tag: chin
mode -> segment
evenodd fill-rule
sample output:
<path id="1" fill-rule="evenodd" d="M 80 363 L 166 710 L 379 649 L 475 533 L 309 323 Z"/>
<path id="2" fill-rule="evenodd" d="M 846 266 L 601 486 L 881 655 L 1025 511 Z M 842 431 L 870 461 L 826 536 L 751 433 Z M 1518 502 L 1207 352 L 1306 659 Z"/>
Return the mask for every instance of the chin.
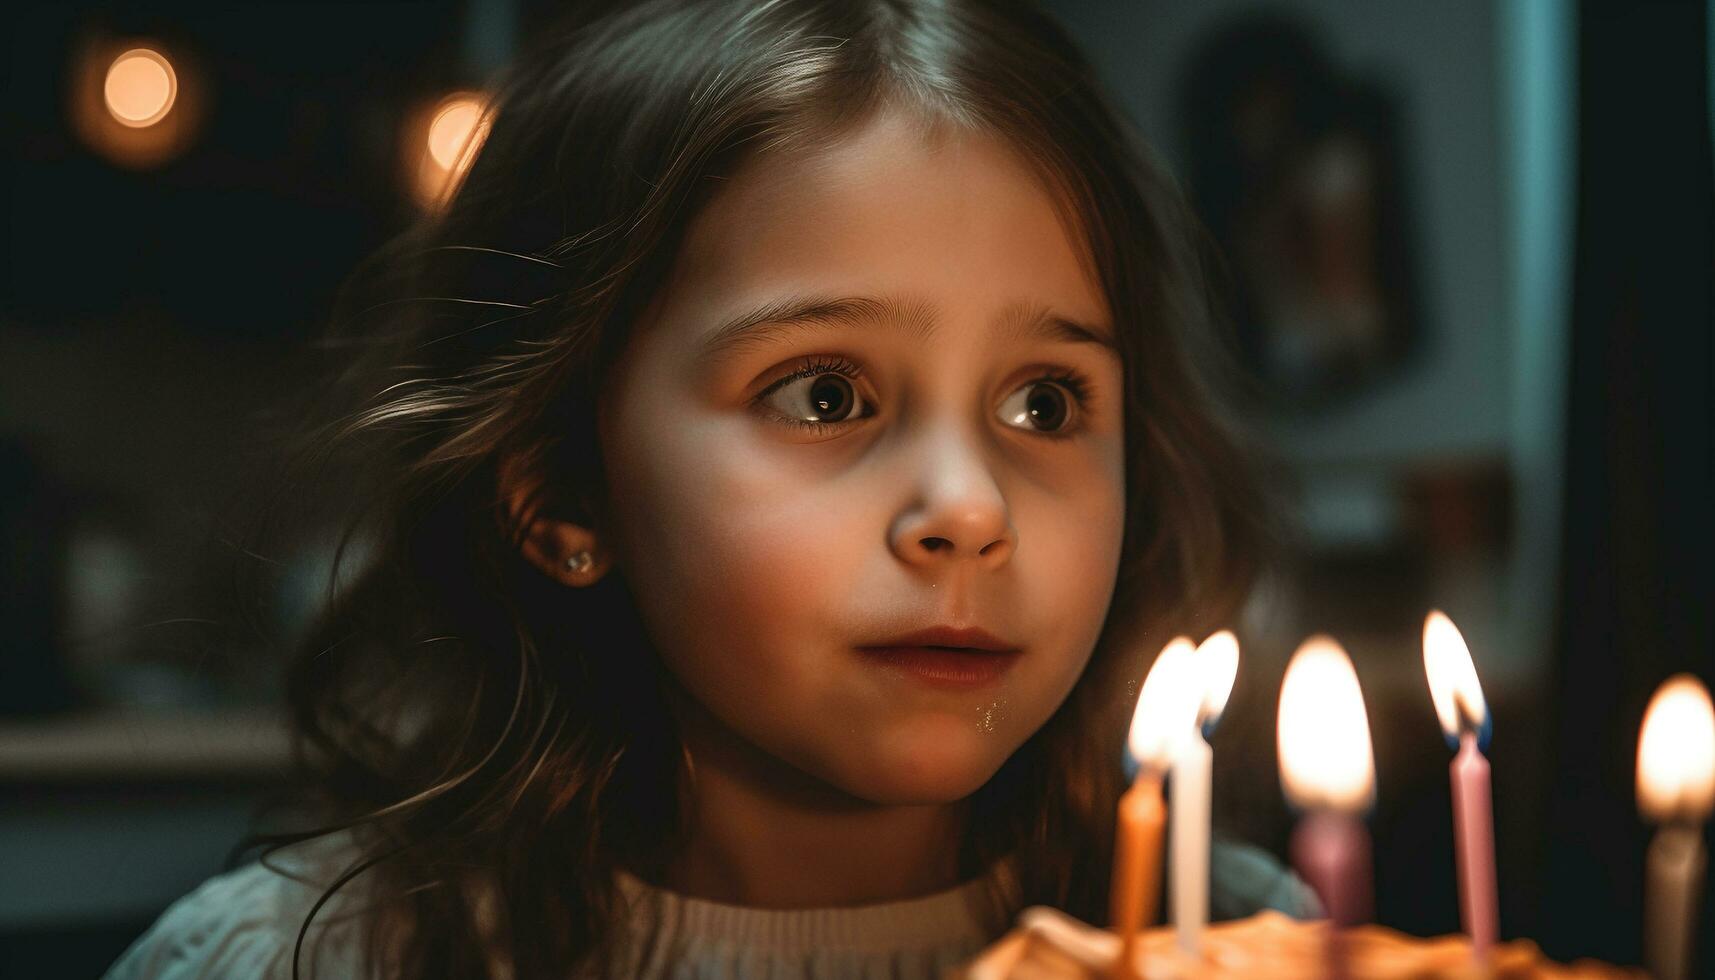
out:
<path id="1" fill-rule="evenodd" d="M 965 723 L 959 731 L 931 730 L 896 734 L 859 759 L 840 781 L 847 792 L 880 805 L 920 805 L 950 803 L 969 797 L 990 779 L 1010 755 L 1015 746 L 1001 743 L 997 733 L 979 731 L 975 725 Z"/>

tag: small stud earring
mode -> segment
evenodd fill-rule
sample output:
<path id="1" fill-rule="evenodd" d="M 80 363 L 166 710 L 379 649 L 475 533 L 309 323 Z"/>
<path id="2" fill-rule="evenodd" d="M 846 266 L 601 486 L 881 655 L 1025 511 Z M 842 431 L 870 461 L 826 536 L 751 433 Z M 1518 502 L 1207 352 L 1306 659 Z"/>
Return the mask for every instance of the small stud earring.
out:
<path id="1" fill-rule="evenodd" d="M 590 551 L 583 550 L 567 558 L 567 565 L 572 571 L 581 573 L 588 570 L 593 564 L 593 557 Z"/>

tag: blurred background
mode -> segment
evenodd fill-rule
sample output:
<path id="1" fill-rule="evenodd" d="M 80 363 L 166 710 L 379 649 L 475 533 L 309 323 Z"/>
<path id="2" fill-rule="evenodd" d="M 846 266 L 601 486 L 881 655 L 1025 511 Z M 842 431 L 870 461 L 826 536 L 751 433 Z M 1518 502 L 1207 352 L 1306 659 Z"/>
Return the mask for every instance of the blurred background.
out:
<path id="1" fill-rule="evenodd" d="M 1329 631 L 1351 652 L 1367 698 L 1379 773 L 1374 832 L 1378 920 L 1423 936 L 1457 930 L 1447 760 L 1422 671 L 1421 628 L 1431 607 L 1447 611 L 1468 639 L 1490 703 L 1503 936 L 1533 936 L 1552 956 L 1639 962 L 1643 855 L 1651 828 L 1638 818 L 1633 785 L 1638 728 L 1655 685 L 1678 670 L 1715 682 L 1711 286 L 1715 265 L 1710 6 L 1707 2 L 1051 0 L 1160 158 L 1181 180 L 1232 262 L 1236 345 L 1255 385 L 1245 413 L 1288 464 L 1301 529 L 1285 580 L 1259 592 L 1239 629 L 1246 659 L 1216 746 L 1216 824 L 1285 855 L 1291 822 L 1274 773 L 1274 705 L 1285 662 L 1304 634 Z M 342 278 L 434 201 L 473 138 L 482 91 L 519 42 L 560 13 L 540 0 L 336 4 L 70 3 L 12 5 L 1 163 L 6 246 L 0 300 L 0 976 L 95 976 L 174 899 L 217 870 L 290 764 L 277 690 L 280 651 L 318 605 L 333 543 L 312 527 L 266 561 L 261 604 L 237 613 L 250 473 L 287 397 L 304 384 L 302 349 L 326 321 Z M 1715 954 L 1712 904 L 1703 903 L 1705 970 Z"/>

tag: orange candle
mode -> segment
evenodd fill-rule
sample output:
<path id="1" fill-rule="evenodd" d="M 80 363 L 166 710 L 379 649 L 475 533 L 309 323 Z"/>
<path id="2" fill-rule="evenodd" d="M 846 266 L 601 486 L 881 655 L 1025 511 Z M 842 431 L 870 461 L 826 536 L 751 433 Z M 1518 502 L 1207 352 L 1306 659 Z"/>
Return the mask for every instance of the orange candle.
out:
<path id="1" fill-rule="evenodd" d="M 1162 650 L 1141 687 L 1129 734 L 1128 750 L 1139 771 L 1131 787 L 1122 797 L 1117 809 L 1113 871 L 1110 890 L 1110 923 L 1122 942 L 1113 970 L 1114 980 L 1135 980 L 1140 976 L 1137 941 L 1141 930 L 1154 923 L 1161 873 L 1163 833 L 1167 815 L 1162 793 L 1163 778 L 1179 746 L 1191 733 L 1201 701 L 1192 669 L 1195 648 L 1188 638 L 1178 636 Z"/>
<path id="2" fill-rule="evenodd" d="M 1161 864 L 1163 831 L 1166 815 L 1162 792 L 1162 779 L 1158 774 L 1142 772 L 1122 797 L 1119 806 L 1110 907 L 1113 927 L 1121 939 L 1121 949 L 1115 968 L 1115 980 L 1129 980 L 1138 976 L 1134 961 L 1138 935 L 1154 918 Z"/>

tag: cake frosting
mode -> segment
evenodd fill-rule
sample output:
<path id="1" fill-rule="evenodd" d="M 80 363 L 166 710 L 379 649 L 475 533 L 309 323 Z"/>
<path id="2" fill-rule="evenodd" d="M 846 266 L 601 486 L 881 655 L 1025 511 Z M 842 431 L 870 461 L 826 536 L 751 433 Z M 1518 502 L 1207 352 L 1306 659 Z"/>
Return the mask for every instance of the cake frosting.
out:
<path id="1" fill-rule="evenodd" d="M 1267 977 L 1276 980 L 1320 980 L 1328 975 L 1328 922 L 1295 920 L 1270 909 L 1249 917 L 1208 926 L 1198 955 L 1182 952 L 1171 926 L 1145 930 L 1138 945 L 1137 975 L 1148 980 L 1216 980 L 1220 978 Z M 1524 938 L 1496 945 L 1483 965 L 1473 962 L 1469 940 L 1461 934 L 1422 939 L 1377 924 L 1347 929 L 1341 935 L 1348 976 L 1355 980 L 1454 980 L 1458 978 L 1569 980 L 1573 978 L 1647 978 L 1646 973 L 1585 959 L 1565 965 L 1546 958 L 1534 942 Z M 1112 933 L 1092 928 L 1053 909 L 1037 906 L 1022 912 L 1018 929 L 967 965 L 962 980 L 998 980 L 1007 976 L 1074 977 L 1107 977 L 1119 952 L 1119 938 Z"/>

